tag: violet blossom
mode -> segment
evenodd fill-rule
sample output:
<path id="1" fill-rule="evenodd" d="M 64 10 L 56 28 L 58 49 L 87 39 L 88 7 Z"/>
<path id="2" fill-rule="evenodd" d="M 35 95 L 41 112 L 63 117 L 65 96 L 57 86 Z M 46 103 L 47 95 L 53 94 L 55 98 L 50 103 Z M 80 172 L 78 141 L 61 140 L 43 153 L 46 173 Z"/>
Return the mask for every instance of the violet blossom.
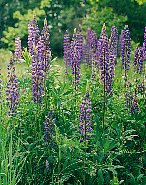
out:
<path id="1" fill-rule="evenodd" d="M 133 65 L 134 65 L 134 70 L 135 72 L 140 74 L 141 73 L 142 73 L 144 63 L 143 52 L 143 47 L 137 47 L 135 53 L 135 57 Z"/>
<path id="2" fill-rule="evenodd" d="M 127 73 L 130 68 L 130 62 L 131 46 L 131 41 L 129 29 L 127 24 L 124 28 L 124 30 L 122 30 L 121 45 L 121 54 L 122 62 L 122 66 L 125 71 L 125 76 L 127 79 Z"/>
<path id="3" fill-rule="evenodd" d="M 13 60 L 12 57 L 8 66 L 8 77 L 9 79 L 7 83 L 6 94 L 6 104 L 8 107 L 8 115 L 11 116 L 15 115 L 16 114 L 16 110 L 20 102 L 19 103 L 19 98 L 18 83 L 17 77 L 15 73 L 15 67 L 13 65 Z"/>
<path id="4" fill-rule="evenodd" d="M 44 140 L 47 145 L 48 145 L 52 144 L 53 140 L 53 136 L 55 135 L 55 123 L 54 116 L 52 111 L 49 112 L 44 124 L 44 133 L 43 131 L 44 135 Z"/>
<path id="5" fill-rule="evenodd" d="M 93 129 L 92 128 L 92 109 L 91 105 L 90 96 L 89 92 L 86 92 L 86 93 L 81 104 L 80 109 L 80 132 L 81 136 L 80 141 L 84 141 L 83 140 L 85 141 L 89 139 Z"/>
<path id="6" fill-rule="evenodd" d="M 16 37 L 18 38 L 15 38 L 15 45 L 14 58 L 15 60 L 20 62 L 20 61 L 22 58 L 22 54 L 21 41 L 20 37 Z"/>

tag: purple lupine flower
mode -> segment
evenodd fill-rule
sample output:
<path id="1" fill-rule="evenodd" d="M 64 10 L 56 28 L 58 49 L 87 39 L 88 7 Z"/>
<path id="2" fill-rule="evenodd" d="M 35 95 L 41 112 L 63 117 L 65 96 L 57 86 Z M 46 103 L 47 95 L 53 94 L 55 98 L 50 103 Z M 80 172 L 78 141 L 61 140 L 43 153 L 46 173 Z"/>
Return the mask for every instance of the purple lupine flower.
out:
<path id="1" fill-rule="evenodd" d="M 15 67 L 11 64 L 13 64 L 13 60 L 12 57 L 8 66 L 8 77 L 9 79 L 7 83 L 6 96 L 6 103 L 8 107 L 8 115 L 11 116 L 15 115 L 17 107 L 20 102 L 19 101 L 18 83 L 17 77 L 15 73 Z"/>
<path id="2" fill-rule="evenodd" d="M 143 55 L 143 47 L 137 47 L 135 53 L 135 57 L 133 65 L 134 65 L 134 71 L 137 73 L 141 73 L 143 69 L 144 62 L 143 58 L 144 60 Z"/>
<path id="3" fill-rule="evenodd" d="M 98 41 L 96 33 L 91 29 L 89 29 L 87 30 L 86 39 L 86 47 L 84 47 L 84 55 L 85 55 L 84 59 L 87 64 L 91 67 L 92 67 L 92 73 L 91 78 L 94 79 L 96 77 L 97 69 L 99 61 L 98 58 L 99 60 L 98 49 Z"/>
<path id="4" fill-rule="evenodd" d="M 38 28 L 36 19 L 35 16 L 33 20 L 29 25 L 29 29 L 28 45 L 29 51 L 32 57 L 32 91 L 33 101 L 39 103 L 43 102 L 42 101 L 42 97 L 44 92 L 44 80 L 46 76 L 46 72 L 47 72 L 50 66 L 50 59 L 51 53 L 50 48 L 49 35 L 46 18 L 44 21 L 44 26 L 41 35 L 40 34 L 39 28 Z"/>
<path id="5" fill-rule="evenodd" d="M 90 29 L 88 29 L 86 35 L 86 43 L 85 58 L 84 56 L 86 63 L 90 66 L 92 66 L 92 61 L 96 59 L 96 55 L 97 43 L 98 41 L 96 33 L 92 30 Z"/>
<path id="6" fill-rule="evenodd" d="M 90 44 L 91 38 L 91 36 L 92 30 L 88 28 L 87 30 L 86 37 L 86 44 L 84 48 L 85 50 L 84 54 L 85 52 L 85 56 L 84 59 L 85 57 L 85 61 L 90 67 L 92 64 L 92 55 L 90 51 L 91 43 Z"/>
<path id="7" fill-rule="evenodd" d="M 67 70 L 68 66 L 72 65 L 70 63 L 70 54 L 69 56 L 70 52 L 70 36 L 67 30 L 66 31 L 64 35 L 64 58 L 65 66 L 66 70 L 65 68 L 66 72 L 65 70 L 66 74 L 68 73 Z"/>
<path id="8" fill-rule="evenodd" d="M 28 50 L 31 55 L 31 57 L 34 53 L 35 38 L 34 27 L 32 21 L 28 24 Z"/>
<path id="9" fill-rule="evenodd" d="M 118 37 L 118 31 L 116 27 L 114 25 L 111 29 L 111 34 L 109 44 L 110 42 L 110 50 L 113 54 L 114 56 L 115 62 L 116 64 L 117 55 L 117 51 Z"/>
<path id="10" fill-rule="evenodd" d="M 130 109 L 130 113 L 133 114 L 134 114 L 138 113 L 140 109 L 139 110 L 139 106 L 138 103 L 136 99 L 133 99 Z"/>
<path id="11" fill-rule="evenodd" d="M 44 142 L 48 145 L 52 144 L 53 142 L 53 138 L 55 134 L 55 123 L 54 116 L 52 111 L 51 110 L 48 114 L 48 115 L 44 124 Z"/>
<path id="12" fill-rule="evenodd" d="M 146 27 L 145 25 L 144 34 L 144 40 L 143 45 L 144 51 L 143 55 L 144 53 L 144 60 L 146 60 Z"/>
<path id="13" fill-rule="evenodd" d="M 44 26 L 42 32 L 42 39 L 44 42 L 44 53 L 42 55 L 44 62 L 43 60 L 44 64 L 44 71 L 45 73 L 49 70 L 50 66 L 51 51 L 50 50 L 50 43 L 49 39 L 50 41 L 50 36 L 47 23 L 47 21 L 45 18 L 44 22 Z"/>
<path id="14" fill-rule="evenodd" d="M 132 104 L 133 96 L 128 92 L 125 93 L 125 100 L 127 109 L 128 108 L 130 108 Z"/>
<path id="15" fill-rule="evenodd" d="M 83 58 L 83 36 L 82 31 L 80 28 L 78 31 L 77 29 L 76 38 L 76 45 L 77 49 L 79 52 L 79 57 L 80 63 Z"/>
<path id="16" fill-rule="evenodd" d="M 93 50 L 95 53 L 97 46 L 97 41 L 98 41 L 96 33 L 91 29 L 89 29 L 87 30 L 86 39 L 86 44 L 88 48 Z"/>
<path id="17" fill-rule="evenodd" d="M 98 45 L 100 53 L 99 60 L 101 61 L 99 62 L 100 68 L 100 73 L 101 83 L 102 83 L 104 87 L 104 91 L 109 95 L 112 94 L 112 86 L 111 88 L 112 83 L 112 79 L 114 75 L 109 73 L 112 72 L 113 72 L 112 65 L 113 65 L 111 61 L 109 46 L 109 41 L 108 36 L 106 32 L 106 28 L 104 23 L 102 30 L 99 40 L 99 45 Z"/>
<path id="18" fill-rule="evenodd" d="M 28 50 L 32 57 L 33 57 L 35 50 L 36 45 L 39 37 L 40 36 L 40 32 L 38 27 L 36 17 L 34 16 L 33 20 L 29 22 L 31 23 L 28 24 Z"/>
<path id="19" fill-rule="evenodd" d="M 80 132 L 81 136 L 80 141 L 85 141 L 89 139 L 93 129 L 92 129 L 91 125 L 92 127 L 92 110 L 90 98 L 89 92 L 86 92 L 86 93 L 81 104 L 80 109 Z"/>
<path id="20" fill-rule="evenodd" d="M 139 84 L 138 85 L 138 92 L 144 92 L 145 90 L 145 86 L 143 82 Z"/>
<path id="21" fill-rule="evenodd" d="M 45 48 L 44 41 L 41 36 L 40 36 L 37 43 L 36 48 L 36 49 L 32 58 L 32 91 L 33 101 L 39 103 L 43 102 L 42 101 L 42 97 L 44 90 L 43 81 L 44 83 L 44 67 L 45 69 L 44 62 L 44 56 Z"/>
<path id="22" fill-rule="evenodd" d="M 113 86 L 112 85 L 113 80 L 115 71 L 115 66 L 117 55 L 117 48 L 118 36 L 118 32 L 117 28 L 113 26 L 111 29 L 111 34 L 109 42 L 109 70 L 108 68 L 109 72 L 108 71 L 109 75 L 109 87 Z M 113 91 L 109 92 L 112 93 L 112 92 Z"/>
<path id="23" fill-rule="evenodd" d="M 127 77 L 127 72 L 130 68 L 130 62 L 131 46 L 131 41 L 129 29 L 127 24 L 122 31 L 121 44 L 120 42 L 121 46 L 121 54 L 122 62 L 122 66 L 125 71 L 125 77 Z"/>
<path id="24" fill-rule="evenodd" d="M 15 45 L 14 58 L 15 60 L 20 62 L 20 61 L 22 58 L 22 54 L 21 41 L 20 37 L 16 37 L 18 38 L 15 38 Z"/>
<path id="25" fill-rule="evenodd" d="M 75 38 L 73 38 L 75 39 L 71 41 L 70 48 L 70 56 L 72 67 L 72 74 L 74 75 L 74 79 L 73 83 L 75 84 L 75 90 L 77 90 L 77 87 L 80 80 L 80 52 L 77 47 L 77 42 Z"/>

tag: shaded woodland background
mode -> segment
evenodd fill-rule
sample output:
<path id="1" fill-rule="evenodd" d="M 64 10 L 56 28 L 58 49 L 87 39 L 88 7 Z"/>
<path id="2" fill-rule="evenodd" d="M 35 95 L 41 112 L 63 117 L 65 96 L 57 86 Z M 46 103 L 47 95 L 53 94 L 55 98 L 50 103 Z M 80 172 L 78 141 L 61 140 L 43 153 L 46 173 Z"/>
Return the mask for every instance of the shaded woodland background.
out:
<path id="1" fill-rule="evenodd" d="M 63 37 L 66 29 L 71 33 L 72 33 L 75 27 L 76 29 L 80 25 L 84 32 L 88 27 L 89 27 L 96 31 L 99 36 L 103 23 L 106 23 L 108 32 L 113 25 L 117 26 L 120 32 L 125 24 L 128 24 L 130 29 L 132 40 L 137 43 L 142 43 L 143 37 L 144 26 L 146 26 L 146 5 L 145 0 L 81 0 L 24 0 L 0 0 L 0 6 L 1 9 L 0 14 L 0 48 L 7 48 L 13 52 L 14 47 L 14 43 L 15 37 L 20 36 L 22 40 L 22 45 L 25 47 L 27 44 L 27 28 L 28 22 L 32 19 L 34 12 L 37 16 L 39 26 L 42 26 L 43 24 L 44 17 L 48 18 L 47 19 L 50 31 L 50 37 L 51 47 L 54 55 L 62 56 L 63 52 Z"/>

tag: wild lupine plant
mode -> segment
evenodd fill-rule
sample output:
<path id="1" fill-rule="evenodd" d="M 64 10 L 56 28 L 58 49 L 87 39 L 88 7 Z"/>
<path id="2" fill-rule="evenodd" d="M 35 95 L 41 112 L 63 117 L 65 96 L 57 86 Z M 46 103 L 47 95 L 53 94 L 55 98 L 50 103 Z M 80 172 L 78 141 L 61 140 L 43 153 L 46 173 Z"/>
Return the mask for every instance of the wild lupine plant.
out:
<path id="1" fill-rule="evenodd" d="M 49 34 L 47 26 L 47 22 L 45 19 L 44 24 L 44 25 L 41 35 L 35 18 L 34 16 L 34 20 L 29 24 L 28 29 L 29 27 L 28 34 L 28 43 L 29 51 L 31 55 L 32 59 L 32 91 L 33 101 L 36 102 L 41 103 L 42 101 L 42 97 L 44 92 L 45 86 L 44 81 L 46 77 L 46 72 L 48 71 L 50 64 L 50 56 L 51 54 L 50 49 Z"/>
<path id="2" fill-rule="evenodd" d="M 100 57 L 99 55 L 100 64 L 99 62 L 100 68 L 100 76 L 101 82 L 103 85 L 105 96 L 112 94 L 112 81 L 114 76 L 113 72 L 114 74 L 114 55 L 110 55 L 110 48 L 108 36 L 106 32 L 106 28 L 104 24 L 102 30 L 99 40 L 99 44 L 98 46 L 100 49 Z M 113 56 L 113 61 L 112 59 Z"/>
<path id="3" fill-rule="evenodd" d="M 74 80 L 73 82 L 75 86 L 75 90 L 77 90 L 77 87 L 80 80 L 80 70 L 81 54 L 81 48 L 79 48 L 80 39 L 79 41 L 78 39 L 80 38 L 77 38 L 76 34 L 77 34 L 75 30 L 74 36 L 71 42 L 70 47 L 70 58 L 72 66 L 72 73 L 74 76 Z"/>
<path id="4" fill-rule="evenodd" d="M 76 41 L 77 49 L 79 52 L 79 56 L 80 54 L 79 58 L 80 62 L 82 61 L 83 55 L 83 37 L 82 30 L 79 28 L 77 31 L 76 36 Z"/>
<path id="5" fill-rule="evenodd" d="M 8 107 L 8 115 L 10 116 L 14 116 L 16 113 L 17 108 L 20 102 L 19 103 L 19 98 L 18 83 L 17 77 L 15 73 L 15 67 L 13 65 L 13 60 L 12 57 L 8 66 L 8 79 L 6 91 L 6 103 Z"/>
<path id="6" fill-rule="evenodd" d="M 109 70 L 110 81 L 109 83 L 111 88 L 112 86 L 113 81 L 115 70 L 115 65 L 117 57 L 117 52 L 118 36 L 118 32 L 117 28 L 113 26 L 111 29 L 111 34 L 109 42 Z M 110 94 L 112 94 L 112 90 L 111 89 Z"/>
<path id="7" fill-rule="evenodd" d="M 20 62 L 20 61 L 22 58 L 22 54 L 21 41 L 20 37 L 16 37 L 18 38 L 15 38 L 15 46 L 14 59 L 19 62 Z"/>
<path id="8" fill-rule="evenodd" d="M 35 51 L 35 49 L 36 45 L 39 37 L 40 36 L 40 32 L 38 27 L 36 17 L 34 16 L 33 20 L 29 22 L 31 23 L 28 24 L 28 50 L 32 57 L 32 59 Z"/>
<path id="9" fill-rule="evenodd" d="M 129 29 L 127 24 L 124 28 L 124 29 L 121 34 L 121 41 L 120 46 L 121 52 L 122 66 L 125 72 L 125 84 L 126 84 L 128 76 L 128 71 L 130 68 L 130 62 L 131 46 L 131 41 Z"/>
<path id="10" fill-rule="evenodd" d="M 53 114 L 53 112 L 51 111 L 49 112 L 44 124 L 44 141 L 47 145 L 51 145 L 53 142 L 53 137 L 55 134 L 55 122 Z"/>
<path id="11" fill-rule="evenodd" d="M 92 110 L 90 96 L 89 92 L 87 91 L 84 97 L 80 107 L 80 132 L 81 136 L 80 141 L 85 141 L 89 139 L 93 129 L 92 128 Z"/>
<path id="12" fill-rule="evenodd" d="M 85 49 L 84 54 L 85 52 L 85 56 L 84 59 L 85 57 L 85 62 L 90 66 L 92 66 L 92 62 L 96 61 L 95 62 L 94 67 L 96 67 L 96 62 L 97 64 L 96 57 L 99 55 L 96 55 L 96 53 L 98 41 L 96 33 L 91 29 L 88 29 L 86 35 L 86 40 Z"/>
<path id="13" fill-rule="evenodd" d="M 139 76 L 139 80 L 137 75 L 140 74 L 142 74 L 144 63 L 144 48 L 142 47 L 137 47 L 135 51 L 135 58 L 133 64 L 134 67 L 134 71 L 136 75 L 136 80 L 134 95 L 132 103 L 130 109 L 130 113 L 135 114 L 139 112 L 139 109 L 137 94 L 139 90 L 138 88 L 140 87 L 141 85 L 141 88 L 142 87 L 144 86 L 140 84 L 140 86 L 138 85 L 138 82 L 141 80 Z"/>
<path id="14" fill-rule="evenodd" d="M 139 106 L 136 98 L 134 98 L 131 105 L 130 109 L 130 113 L 133 114 L 135 114 L 139 112 Z"/>
<path id="15" fill-rule="evenodd" d="M 42 42 L 44 49 L 44 54 L 43 52 L 41 60 L 43 60 L 44 70 L 45 73 L 49 70 L 50 66 L 51 55 L 50 44 L 50 36 L 47 23 L 47 22 L 46 18 L 44 21 L 44 26 L 41 34 L 42 36 L 42 38 L 43 42 Z M 46 74 L 45 75 L 46 77 Z"/>
<path id="16" fill-rule="evenodd" d="M 111 29 L 110 42 L 109 40 L 110 44 L 110 51 L 112 54 L 113 55 L 114 55 L 115 62 L 116 64 L 117 57 L 117 53 L 118 39 L 118 30 L 114 25 Z"/>
<path id="17" fill-rule="evenodd" d="M 139 72 L 139 74 L 142 73 L 144 62 L 144 52 L 143 47 L 137 47 L 135 53 L 135 57 L 133 65 L 134 67 L 134 72 L 138 74 Z"/>

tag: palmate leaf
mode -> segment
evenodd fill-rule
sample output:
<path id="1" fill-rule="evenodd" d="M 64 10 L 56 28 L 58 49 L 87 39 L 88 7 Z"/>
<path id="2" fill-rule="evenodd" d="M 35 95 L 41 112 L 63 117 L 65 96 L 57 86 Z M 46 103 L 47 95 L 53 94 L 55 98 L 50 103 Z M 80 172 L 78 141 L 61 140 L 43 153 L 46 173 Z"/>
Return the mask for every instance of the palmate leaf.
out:
<path id="1" fill-rule="evenodd" d="M 112 138 L 109 140 L 109 138 L 106 138 L 105 141 L 105 143 L 103 147 L 104 147 L 104 152 L 106 153 L 110 151 L 115 148 L 118 144 L 118 141 L 117 140 Z"/>

